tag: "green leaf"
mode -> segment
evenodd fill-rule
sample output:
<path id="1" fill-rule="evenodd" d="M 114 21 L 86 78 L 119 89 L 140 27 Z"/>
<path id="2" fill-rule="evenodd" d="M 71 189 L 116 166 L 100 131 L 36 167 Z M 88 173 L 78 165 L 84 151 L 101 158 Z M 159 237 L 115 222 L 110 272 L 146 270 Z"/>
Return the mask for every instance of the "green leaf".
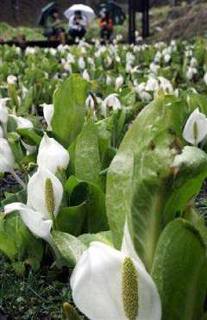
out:
<path id="1" fill-rule="evenodd" d="M 0 214 L 0 251 L 4 253 L 7 257 L 13 261 L 22 261 L 26 262 L 32 266 L 35 271 L 39 268 L 43 253 L 43 248 L 42 241 L 34 237 L 29 231 L 26 227 L 18 214 L 13 213 L 5 217 L 3 214 Z"/>
<path id="2" fill-rule="evenodd" d="M 21 137 L 24 141 L 26 143 L 30 145 L 39 145 L 40 142 L 42 138 L 39 131 L 36 130 L 32 128 L 19 128 L 21 129 L 17 129 L 17 132 Z"/>
<path id="3" fill-rule="evenodd" d="M 174 218 L 176 213 L 180 211 L 182 212 L 191 198 L 199 192 L 201 188 L 203 180 L 207 177 L 207 154 L 203 151 L 195 147 L 185 146 L 181 154 L 177 155 L 174 161 L 173 171 L 174 173 L 169 179 L 168 184 L 169 186 L 168 191 L 169 195 L 166 200 L 165 207 L 163 212 L 163 216 L 165 223 L 169 221 Z"/>
<path id="4" fill-rule="evenodd" d="M 68 180 L 65 185 L 65 189 L 69 194 L 69 202 L 70 206 L 77 206 L 85 202 L 85 206 L 86 218 L 84 225 L 84 232 L 96 233 L 96 232 L 108 230 L 108 223 L 106 215 L 105 200 L 105 194 L 99 186 L 90 183 L 86 181 L 82 181 L 73 176 L 71 176 Z"/>
<path id="5" fill-rule="evenodd" d="M 88 122 L 83 128 L 79 136 L 77 137 L 75 149 L 75 174 L 78 179 L 84 180 L 94 184 L 101 185 L 100 173 L 101 169 L 101 164 L 99 152 L 99 147 L 97 134 L 97 130 L 93 122 Z"/>
<path id="6" fill-rule="evenodd" d="M 68 267 L 74 267 L 76 264 L 78 260 L 86 248 L 86 246 L 77 238 L 69 234 L 58 231 L 53 231 L 52 233 L 52 237 L 54 241 L 54 242 L 65 261 Z"/>
<path id="7" fill-rule="evenodd" d="M 26 203 L 27 196 L 26 194 L 26 190 L 22 190 L 13 194 L 12 192 L 11 194 L 5 193 L 6 198 L 0 202 L 0 208 L 2 208 L 7 204 L 15 202 L 19 202 Z"/>
<path id="8" fill-rule="evenodd" d="M 59 88 L 55 91 L 54 96 L 54 115 L 52 120 L 52 124 L 53 132 L 62 143 L 67 147 L 74 141 L 76 137 L 80 132 L 82 128 L 84 122 L 85 110 L 85 101 L 87 97 L 87 93 L 88 85 L 87 81 L 83 80 L 78 74 L 72 74 L 69 79 L 65 80 Z"/>
<path id="9" fill-rule="evenodd" d="M 181 149 L 179 138 L 182 134 L 184 113 L 181 102 L 171 96 L 160 95 L 151 103 L 143 109 L 129 129 L 124 138 L 117 153 L 108 169 L 106 199 L 107 213 L 112 234 L 115 246 L 120 248 L 123 236 L 123 230 L 126 218 L 128 216 L 130 230 L 140 257 L 150 266 L 152 262 L 153 254 L 160 231 L 163 201 L 165 190 L 165 181 L 168 177 L 170 173 L 170 166 L 175 156 Z"/>
<path id="10" fill-rule="evenodd" d="M 86 204 L 85 202 L 77 206 L 62 208 L 58 214 L 56 221 L 57 227 L 58 225 L 58 230 L 63 231 L 61 232 L 69 233 L 75 236 L 77 236 L 81 234 L 86 217 Z"/>
<path id="11" fill-rule="evenodd" d="M 158 288 L 162 303 L 162 320 L 195 320 L 200 319 L 203 314 L 203 308 L 205 299 L 207 279 L 206 268 L 206 248 L 201 236 L 197 230 L 192 224 L 182 219 L 177 219 L 169 224 L 164 230 L 159 240 L 155 255 L 152 271 L 152 275 Z"/>
<path id="12" fill-rule="evenodd" d="M 83 234 L 78 237 L 88 248 L 90 244 L 90 243 L 94 241 L 99 241 L 111 246 L 113 246 L 112 242 L 112 238 L 111 231 L 103 231 L 105 232 L 101 232 L 92 234 Z"/>

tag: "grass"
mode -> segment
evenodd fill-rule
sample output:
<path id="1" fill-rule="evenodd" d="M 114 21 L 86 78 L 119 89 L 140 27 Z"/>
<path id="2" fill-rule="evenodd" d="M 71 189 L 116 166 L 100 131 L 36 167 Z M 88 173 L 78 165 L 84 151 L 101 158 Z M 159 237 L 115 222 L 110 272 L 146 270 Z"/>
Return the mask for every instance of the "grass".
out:
<path id="1" fill-rule="evenodd" d="M 68 278 L 68 271 L 66 270 L 59 271 L 54 269 L 48 270 L 41 269 L 38 273 L 33 273 L 30 269 L 25 276 L 17 276 L 10 263 L 1 256 L 0 257 L 0 310 L 8 316 L 7 320 L 58 320 L 63 318 L 62 311 L 62 304 L 67 301 L 71 302 L 71 295 Z M 0 320 L 2 315 L 0 311 Z"/>

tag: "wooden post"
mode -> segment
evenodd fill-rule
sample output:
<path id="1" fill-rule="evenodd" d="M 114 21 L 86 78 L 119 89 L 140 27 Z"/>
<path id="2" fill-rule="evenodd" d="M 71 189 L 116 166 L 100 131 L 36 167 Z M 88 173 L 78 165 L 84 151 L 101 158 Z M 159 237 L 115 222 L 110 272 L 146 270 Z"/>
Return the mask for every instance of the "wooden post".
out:
<path id="1" fill-rule="evenodd" d="M 142 34 L 143 38 L 145 38 L 149 36 L 149 0 L 142 0 L 144 3 L 143 4 L 142 21 Z"/>
<path id="2" fill-rule="evenodd" d="M 128 11 L 129 21 L 128 38 L 129 43 L 135 43 L 135 39 L 136 23 L 136 12 L 134 4 L 134 0 L 128 0 Z"/>

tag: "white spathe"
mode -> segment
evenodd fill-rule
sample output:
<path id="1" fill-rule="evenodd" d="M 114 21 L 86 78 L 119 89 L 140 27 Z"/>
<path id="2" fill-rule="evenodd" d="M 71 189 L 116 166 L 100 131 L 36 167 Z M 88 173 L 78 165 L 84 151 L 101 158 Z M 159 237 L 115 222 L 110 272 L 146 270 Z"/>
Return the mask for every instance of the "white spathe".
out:
<path id="1" fill-rule="evenodd" d="M 17 81 L 17 77 L 13 75 L 9 75 L 7 78 L 7 83 L 10 85 L 15 85 Z"/>
<path id="2" fill-rule="evenodd" d="M 183 138 L 189 143 L 196 146 L 197 145 L 202 141 L 204 140 L 204 139 L 207 135 L 207 119 L 205 115 L 203 113 L 199 112 L 199 109 L 197 108 L 192 112 L 187 121 L 183 130 Z"/>
<path id="3" fill-rule="evenodd" d="M 45 103 L 41 105 L 43 108 L 43 112 L 44 118 L 46 122 L 48 127 L 47 129 L 50 131 L 52 130 L 52 128 L 51 124 L 54 113 L 54 108 L 53 104 L 47 104 Z"/>
<path id="4" fill-rule="evenodd" d="M 8 100 L 10 99 L 8 98 L 0 98 L 0 122 L 4 124 L 6 124 L 8 120 L 8 110 L 6 105 Z"/>
<path id="5" fill-rule="evenodd" d="M 10 117 L 11 117 L 16 121 L 17 127 L 18 129 L 29 128 L 33 128 L 33 123 L 29 120 L 25 118 L 20 116 L 10 115 Z"/>
<path id="6" fill-rule="evenodd" d="M 3 138 L 4 136 L 4 132 L 1 126 L 0 127 L 0 138 Z"/>
<path id="7" fill-rule="evenodd" d="M 12 203 L 5 206 L 4 209 L 5 214 L 8 214 L 14 211 L 19 211 L 20 216 L 24 223 L 28 228 L 35 236 L 43 239 L 49 242 L 50 242 L 50 234 L 53 223 L 50 219 L 45 220 L 42 215 L 42 214 L 34 210 L 33 210 L 28 206 L 22 203 Z"/>
<path id="8" fill-rule="evenodd" d="M 99 242 L 92 242 L 90 246 L 83 254 L 77 264 L 72 274 L 70 284 L 71 284 L 73 300 L 82 313 L 83 313 L 91 320 L 128 320 L 123 306 L 122 277 L 122 270 L 123 264 L 128 255 L 109 246 Z M 136 320 L 161 320 L 161 302 L 155 285 L 152 279 L 138 259 L 130 258 L 136 270 L 138 285 L 138 307 Z"/>
<path id="9" fill-rule="evenodd" d="M 49 170 L 53 173 L 55 174 L 58 170 L 62 170 L 66 169 L 69 163 L 69 154 L 67 150 L 59 143 L 53 138 L 48 137 L 45 133 L 40 143 L 37 158 L 37 164 L 41 167 L 45 168 Z"/>
<path id="10" fill-rule="evenodd" d="M 58 213 L 59 209 L 62 199 L 63 193 L 63 188 L 61 183 L 57 177 L 52 173 L 44 168 L 39 168 L 37 171 L 30 179 L 27 186 L 27 205 L 34 210 L 41 213 L 44 219 L 49 219 L 51 218 L 51 214 L 48 210 L 46 199 L 46 182 L 49 178 L 52 184 L 53 193 L 54 207 L 54 212 L 52 213 L 55 217 Z"/>
<path id="11" fill-rule="evenodd" d="M 83 72 L 82 76 L 84 80 L 89 81 L 90 81 L 90 76 L 86 68 Z"/>
<path id="12" fill-rule="evenodd" d="M 118 98 L 117 94 L 111 94 L 105 98 L 103 102 L 104 109 L 105 108 L 112 108 L 114 111 L 122 109 L 121 108 L 121 104 L 119 99 Z"/>
<path id="13" fill-rule="evenodd" d="M 6 172 L 10 172 L 12 169 L 14 165 L 14 161 L 15 162 L 13 154 L 9 144 L 7 140 L 3 138 L 0 138 L 0 172 L 2 173 Z"/>
<path id="14" fill-rule="evenodd" d="M 120 75 L 120 76 L 116 78 L 115 83 L 116 89 L 117 89 L 121 88 L 124 82 L 124 79 L 122 75 Z"/>

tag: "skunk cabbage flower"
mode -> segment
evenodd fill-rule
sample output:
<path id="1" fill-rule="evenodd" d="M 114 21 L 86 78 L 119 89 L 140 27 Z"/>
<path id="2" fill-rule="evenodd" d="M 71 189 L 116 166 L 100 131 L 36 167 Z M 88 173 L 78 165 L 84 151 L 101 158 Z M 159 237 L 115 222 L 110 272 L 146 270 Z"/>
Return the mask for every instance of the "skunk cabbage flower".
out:
<path id="1" fill-rule="evenodd" d="M 120 76 L 116 78 L 115 83 L 116 89 L 117 89 L 121 88 L 124 82 L 124 80 L 123 76 Z"/>
<path id="2" fill-rule="evenodd" d="M 54 139 L 49 137 L 45 134 L 42 139 L 40 143 L 40 144 L 37 157 L 37 163 L 39 167 L 43 167 L 51 171 L 51 172 L 55 174 L 58 170 L 61 170 L 66 169 L 69 163 L 69 154 L 67 150 L 59 143 Z"/>
<path id="3" fill-rule="evenodd" d="M 173 93 L 173 87 L 169 80 L 163 77 L 158 77 L 159 83 L 160 88 L 165 92 L 169 93 Z"/>
<path id="4" fill-rule="evenodd" d="M 91 94 L 89 94 L 86 100 L 86 107 L 90 109 L 94 109 L 95 105 L 95 104 L 94 100 Z"/>
<path id="5" fill-rule="evenodd" d="M 192 66 L 188 67 L 186 74 L 187 81 L 188 80 L 192 80 L 194 76 L 198 73 L 197 69 L 194 67 L 190 67 Z"/>
<path id="6" fill-rule="evenodd" d="M 15 85 L 17 81 L 17 77 L 13 75 L 9 75 L 7 78 L 7 83 L 10 85 Z"/>
<path id="7" fill-rule="evenodd" d="M 80 57 L 78 61 L 79 68 L 82 70 L 84 70 L 86 65 L 85 61 L 83 57 Z"/>
<path id="8" fill-rule="evenodd" d="M 206 85 L 207 85 L 207 72 L 206 72 L 203 79 Z"/>
<path id="9" fill-rule="evenodd" d="M 107 75 L 106 79 L 106 83 L 109 87 L 111 85 L 113 81 L 111 77 L 108 75 Z"/>
<path id="10" fill-rule="evenodd" d="M 63 192 L 63 188 L 61 183 L 57 177 L 48 170 L 40 167 L 37 171 L 30 179 L 27 186 L 27 205 L 32 209 L 42 214 L 43 218 L 47 219 L 51 219 L 58 214 L 59 208 L 62 200 Z"/>
<path id="11" fill-rule="evenodd" d="M 85 69 L 83 72 L 82 76 L 84 80 L 89 81 L 90 81 L 90 76 L 87 70 Z"/>
<path id="12" fill-rule="evenodd" d="M 112 108 L 114 111 L 117 110 L 121 109 L 121 104 L 117 96 L 117 94 L 111 94 L 105 98 L 103 102 L 104 109 L 105 108 Z"/>
<path id="13" fill-rule="evenodd" d="M 5 206 L 4 209 L 5 214 L 8 214 L 14 211 L 19 211 L 20 216 L 24 223 L 28 228 L 35 236 L 43 239 L 49 242 L 50 242 L 50 232 L 53 224 L 52 220 L 48 219 L 48 220 L 44 219 L 41 213 L 32 209 L 28 206 L 22 203 L 12 203 Z"/>
<path id="14" fill-rule="evenodd" d="M 83 253 L 74 270 L 71 279 L 71 284 L 73 300 L 82 313 L 83 313 L 91 320 L 161 320 L 161 305 L 159 295 L 152 279 L 145 269 L 142 263 L 136 256 L 130 256 L 107 245 L 99 242 L 92 242 L 89 248 Z"/>
<path id="15" fill-rule="evenodd" d="M 183 138 L 188 142 L 193 145 L 197 146 L 206 136 L 207 134 L 207 119 L 203 113 L 199 112 L 199 109 L 197 108 L 192 112 L 187 121 L 183 130 Z"/>
<path id="16" fill-rule="evenodd" d="M 33 123 L 29 120 L 25 118 L 16 116 L 14 115 L 10 115 L 16 122 L 17 123 L 17 127 L 18 129 L 29 128 L 33 128 Z"/>
<path id="17" fill-rule="evenodd" d="M 147 82 L 145 88 L 146 91 L 157 91 L 159 89 L 159 85 L 157 80 L 154 78 L 150 77 Z"/>
<path id="18" fill-rule="evenodd" d="M 2 127 L 0 125 L 0 138 L 3 138 L 4 137 L 4 133 Z"/>
<path id="19" fill-rule="evenodd" d="M 6 172 L 10 172 L 12 169 L 14 165 L 14 159 L 12 151 L 9 144 L 7 140 L 3 138 L 0 138 L 0 172 L 2 173 Z"/>
<path id="20" fill-rule="evenodd" d="M 4 124 L 6 124 L 8 120 L 8 110 L 6 106 L 7 100 L 8 102 L 9 98 L 0 98 L 0 122 Z"/>
<path id="21" fill-rule="evenodd" d="M 53 104 L 47 104 L 45 103 L 41 105 L 43 108 L 43 112 L 44 118 L 46 122 L 48 127 L 47 129 L 51 131 L 52 130 L 51 123 L 54 113 L 54 108 Z"/>

